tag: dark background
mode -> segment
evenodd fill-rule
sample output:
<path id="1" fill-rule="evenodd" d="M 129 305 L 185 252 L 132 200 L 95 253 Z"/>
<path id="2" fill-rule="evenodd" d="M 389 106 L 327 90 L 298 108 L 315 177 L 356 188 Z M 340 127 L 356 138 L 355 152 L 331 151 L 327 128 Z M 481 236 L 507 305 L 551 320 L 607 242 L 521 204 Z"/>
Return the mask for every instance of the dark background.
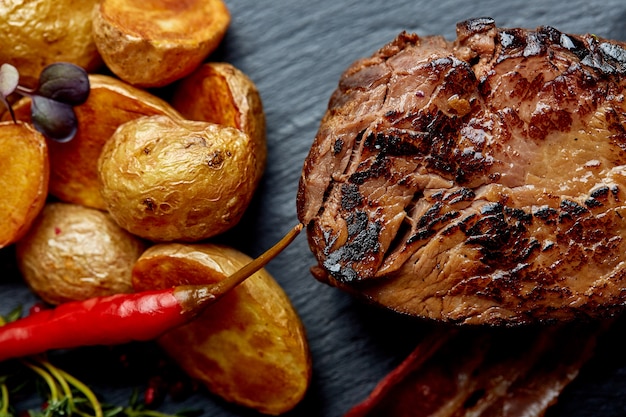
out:
<path id="1" fill-rule="evenodd" d="M 439 34 L 454 39 L 456 22 L 473 17 L 490 16 L 502 27 L 551 25 L 564 32 L 576 33 L 589 32 L 602 36 L 626 41 L 626 2 L 619 0 L 600 2 L 574 0 L 557 2 L 545 0 L 505 1 L 440 1 L 364 0 L 350 1 L 328 0 L 226 0 L 232 15 L 232 22 L 224 42 L 210 60 L 230 62 L 246 73 L 258 85 L 267 117 L 268 163 L 266 174 L 253 203 L 241 224 L 222 239 L 252 256 L 256 256 L 274 243 L 296 222 L 295 197 L 301 168 L 331 94 L 343 70 L 356 59 L 369 55 L 404 30 L 422 35 Z M 308 272 L 314 261 L 303 234 L 267 268 L 287 292 L 306 326 L 313 359 L 313 377 L 308 396 L 289 416 L 341 416 L 352 406 L 363 399 L 381 378 L 403 359 L 429 326 L 363 305 L 349 296 L 316 281 Z M 597 356 L 583 370 L 578 378 L 563 394 L 548 416 L 626 416 L 626 344 L 620 335 L 625 327 L 619 326 L 601 342 Z M 60 362 L 76 363 L 98 392 L 111 402 L 124 402 L 134 384 L 143 381 L 140 374 L 134 379 L 99 366 L 98 349 L 58 354 Z M 205 416 L 255 416 L 253 412 L 227 404 L 205 392 L 199 392 L 182 403 L 166 402 L 161 410 L 170 412 L 189 406 L 203 409 Z M 0 282 L 0 314 L 5 314 L 17 305 L 29 305 L 35 300 L 9 269 L 3 267 Z"/>

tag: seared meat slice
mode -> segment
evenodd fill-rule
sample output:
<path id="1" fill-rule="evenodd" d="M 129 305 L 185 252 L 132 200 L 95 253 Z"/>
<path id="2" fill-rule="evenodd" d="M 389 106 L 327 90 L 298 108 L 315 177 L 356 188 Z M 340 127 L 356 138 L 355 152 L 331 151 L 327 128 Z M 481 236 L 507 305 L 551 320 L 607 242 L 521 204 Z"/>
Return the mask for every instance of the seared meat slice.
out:
<path id="1" fill-rule="evenodd" d="M 455 332 L 448 329 L 433 333 L 423 340 L 405 360 L 376 386 L 369 396 L 350 410 L 344 417 L 433 417 L 537 417 L 544 416 L 549 407 L 555 404 L 560 393 L 578 374 L 581 368 L 593 354 L 599 337 L 609 324 L 586 323 L 582 326 L 571 324 L 552 326 L 527 326 L 516 328 L 464 328 Z"/>
<path id="2" fill-rule="evenodd" d="M 541 320 L 568 320 L 578 316 L 602 316 L 622 309 L 626 299 L 626 51 L 622 42 L 604 40 L 592 35 L 568 35 L 548 26 L 534 30 L 498 28 L 490 17 L 458 23 L 456 41 L 403 33 L 370 57 L 356 62 L 343 73 L 302 170 L 297 205 L 299 219 L 307 226 L 308 242 L 319 263 L 313 270 L 317 278 L 402 313 L 458 323 L 518 323 Z"/>

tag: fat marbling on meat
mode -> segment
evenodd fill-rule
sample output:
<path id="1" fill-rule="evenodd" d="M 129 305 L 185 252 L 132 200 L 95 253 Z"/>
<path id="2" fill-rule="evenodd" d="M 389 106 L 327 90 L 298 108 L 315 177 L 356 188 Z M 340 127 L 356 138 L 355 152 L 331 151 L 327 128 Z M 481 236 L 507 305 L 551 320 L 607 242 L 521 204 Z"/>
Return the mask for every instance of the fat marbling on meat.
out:
<path id="1" fill-rule="evenodd" d="M 319 264 L 311 268 L 316 278 L 401 313 L 450 322 L 504 324 L 571 319 L 582 316 L 606 316 L 621 310 L 626 300 L 626 115 L 626 50 L 623 42 L 602 39 L 594 35 L 570 35 L 548 26 L 534 30 L 498 28 L 492 18 L 479 18 L 458 23 L 456 40 L 402 33 L 371 56 L 357 61 L 342 74 L 304 165 L 297 195 L 298 218 L 306 226 L 309 245 Z"/>

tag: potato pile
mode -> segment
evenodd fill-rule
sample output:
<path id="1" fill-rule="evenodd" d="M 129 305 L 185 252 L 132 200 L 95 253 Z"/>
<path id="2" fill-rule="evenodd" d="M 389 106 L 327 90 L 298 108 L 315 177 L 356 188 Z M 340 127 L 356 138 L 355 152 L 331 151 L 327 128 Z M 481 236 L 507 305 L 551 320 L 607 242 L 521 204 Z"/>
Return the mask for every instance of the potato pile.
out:
<path id="1" fill-rule="evenodd" d="M 189 283 L 209 283 L 222 280 L 250 259 L 234 249 L 209 243 L 211 238 L 227 231 L 240 221 L 261 179 L 266 163 L 265 119 L 259 92 L 250 78 L 229 63 L 211 62 L 209 56 L 225 35 L 231 17 L 222 0 L 173 1 L 169 0 L 109 0 L 81 2 L 70 0 L 32 0 L 18 4 L 0 3 L 0 26 L 3 45 L 0 62 L 13 64 L 20 72 L 20 85 L 33 86 L 44 66 L 60 60 L 77 64 L 89 72 L 90 94 L 86 101 L 74 108 L 78 126 L 77 135 L 67 144 L 48 139 L 32 127 L 30 97 L 12 100 L 15 124 L 9 112 L 0 113 L 0 185 L 5 195 L 0 201 L 0 248 L 16 247 L 17 263 L 27 285 L 47 303 L 56 304 L 98 296 L 144 290 Z M 190 375 L 227 400 L 274 416 L 292 409 L 304 397 L 311 375 L 310 357 L 303 324 L 283 290 L 265 270 L 261 270 L 189 325 L 162 336 L 159 343 Z M 145 88 L 166 86 L 171 97 L 159 97 Z"/>

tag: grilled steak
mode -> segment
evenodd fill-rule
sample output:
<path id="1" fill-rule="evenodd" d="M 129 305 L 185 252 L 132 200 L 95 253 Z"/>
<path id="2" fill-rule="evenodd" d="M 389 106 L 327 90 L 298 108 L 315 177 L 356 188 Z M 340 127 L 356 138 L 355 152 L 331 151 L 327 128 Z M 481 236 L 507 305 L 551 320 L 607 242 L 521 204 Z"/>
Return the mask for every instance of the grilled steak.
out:
<path id="1" fill-rule="evenodd" d="M 533 417 L 544 416 L 549 407 L 553 405 L 564 388 L 575 379 L 581 368 L 591 357 L 594 352 L 598 338 L 609 326 L 598 327 L 594 322 L 585 325 L 529 326 L 521 328 L 478 329 L 465 327 L 456 332 L 445 329 L 431 334 L 421 342 L 405 360 L 376 386 L 369 396 L 350 410 L 344 417 Z"/>
<path id="2" fill-rule="evenodd" d="M 400 312 L 449 322 L 507 324 L 549 320 L 567 320 L 580 316 L 605 316 L 622 309 L 626 299 L 626 93 L 626 44 L 590 35 L 569 35 L 547 26 L 535 30 L 498 28 L 490 17 L 459 22 L 455 41 L 404 33 L 368 58 L 357 61 L 343 73 L 304 165 L 297 198 L 298 217 L 306 226 L 310 246 L 319 263 L 311 270 L 318 279 Z"/>

